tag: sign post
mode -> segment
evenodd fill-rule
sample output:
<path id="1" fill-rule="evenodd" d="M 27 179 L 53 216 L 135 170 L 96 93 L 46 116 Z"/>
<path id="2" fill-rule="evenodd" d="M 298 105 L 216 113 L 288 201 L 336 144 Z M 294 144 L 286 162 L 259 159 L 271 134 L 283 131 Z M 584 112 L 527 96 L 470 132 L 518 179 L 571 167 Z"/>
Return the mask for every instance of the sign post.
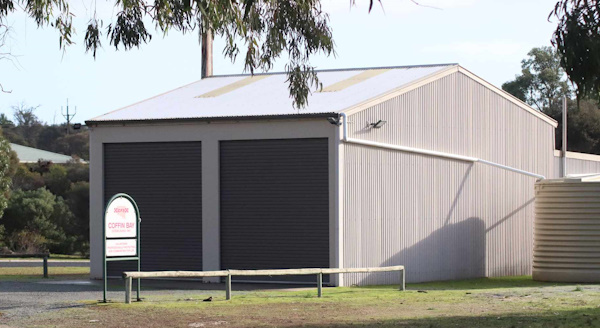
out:
<path id="1" fill-rule="evenodd" d="M 104 284 L 103 295 L 103 302 L 107 303 L 107 262 L 118 261 L 137 261 L 137 270 L 140 271 L 140 218 L 139 209 L 131 196 L 123 193 L 119 193 L 110 198 L 106 206 L 103 218 L 103 280 Z M 138 277 L 137 286 L 137 300 L 141 302 L 140 295 L 140 280 Z"/>

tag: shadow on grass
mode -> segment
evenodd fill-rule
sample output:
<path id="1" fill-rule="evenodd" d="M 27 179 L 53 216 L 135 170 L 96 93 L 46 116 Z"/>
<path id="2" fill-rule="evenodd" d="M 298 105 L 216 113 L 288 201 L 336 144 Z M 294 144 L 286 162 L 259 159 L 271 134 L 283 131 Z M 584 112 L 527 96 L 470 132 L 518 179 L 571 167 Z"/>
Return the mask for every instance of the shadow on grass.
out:
<path id="1" fill-rule="evenodd" d="M 556 311 L 534 314 L 528 314 L 516 313 L 499 315 L 477 316 L 451 316 L 407 319 L 377 320 L 362 322 L 336 323 L 329 322 L 321 324 L 303 325 L 297 327 L 311 328 L 334 327 L 338 328 L 345 327 L 356 327 L 360 328 L 379 327 L 437 327 L 441 328 L 448 327 L 481 327 L 485 328 L 492 327 L 552 327 L 559 328 L 582 327 L 600 327 L 600 309 L 596 308 L 588 308 L 584 309 L 567 311 Z"/>

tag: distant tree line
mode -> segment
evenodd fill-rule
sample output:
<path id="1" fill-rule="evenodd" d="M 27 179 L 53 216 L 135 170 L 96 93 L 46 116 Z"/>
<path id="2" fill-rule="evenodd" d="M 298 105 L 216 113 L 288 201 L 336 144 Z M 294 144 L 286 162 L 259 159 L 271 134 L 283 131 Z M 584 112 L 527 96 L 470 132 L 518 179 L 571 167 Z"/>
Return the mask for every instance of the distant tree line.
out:
<path id="1" fill-rule="evenodd" d="M 87 256 L 89 252 L 89 169 L 87 164 L 81 162 L 79 158 L 88 159 L 88 131 L 67 133 L 64 125 L 46 125 L 37 118 L 34 112 L 35 108 L 20 105 L 15 108 L 14 123 L 4 115 L 0 116 L 2 127 L 0 141 L 0 253 L 35 253 L 48 251 L 53 253 L 68 254 L 78 253 Z M 9 141 L 15 143 L 74 156 L 73 160 L 66 164 L 57 164 L 41 160 L 36 163 L 20 164 L 16 153 L 10 149 Z"/>
<path id="2" fill-rule="evenodd" d="M 562 97 L 567 97 L 568 116 L 567 121 L 567 150 L 600 155 L 600 111 L 597 97 L 576 92 L 561 65 L 561 59 L 558 52 L 550 47 L 540 47 L 531 49 L 526 58 L 521 61 L 522 71 L 514 79 L 503 84 L 502 88 L 516 97 L 556 120 L 559 124 L 555 134 L 555 141 L 556 149 L 562 149 Z"/>
<path id="3" fill-rule="evenodd" d="M 66 124 L 55 124 L 49 125 L 41 121 L 35 114 L 36 107 L 27 106 L 26 104 L 22 103 L 12 107 L 14 114 L 13 120 L 9 119 L 6 114 L 0 114 L 0 126 L 2 129 L 4 137 L 12 143 L 78 157 L 85 160 L 89 160 L 89 131 L 85 128 L 76 130 L 71 128 L 68 134 Z"/>

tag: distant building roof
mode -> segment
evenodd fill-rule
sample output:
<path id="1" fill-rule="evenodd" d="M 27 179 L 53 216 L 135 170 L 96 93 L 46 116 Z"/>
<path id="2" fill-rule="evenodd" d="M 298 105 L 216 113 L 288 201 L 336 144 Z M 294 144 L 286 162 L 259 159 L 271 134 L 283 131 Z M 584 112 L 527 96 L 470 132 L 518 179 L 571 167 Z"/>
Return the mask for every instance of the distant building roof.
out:
<path id="1" fill-rule="evenodd" d="M 39 159 L 43 160 L 52 161 L 51 163 L 64 164 L 73 159 L 71 156 L 61 154 L 43 150 L 25 146 L 12 143 L 10 145 L 12 149 L 16 152 L 21 164 L 22 163 L 36 163 Z"/>

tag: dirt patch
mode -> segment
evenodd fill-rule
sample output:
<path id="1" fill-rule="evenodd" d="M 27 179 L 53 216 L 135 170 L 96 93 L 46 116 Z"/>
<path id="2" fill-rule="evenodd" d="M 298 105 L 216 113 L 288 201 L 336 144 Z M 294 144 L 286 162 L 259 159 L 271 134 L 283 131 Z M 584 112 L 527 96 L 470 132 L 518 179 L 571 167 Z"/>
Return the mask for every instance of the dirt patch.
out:
<path id="1" fill-rule="evenodd" d="M 122 286 L 118 286 L 118 292 L 112 291 L 110 297 L 117 302 L 104 304 L 91 300 L 98 294 L 93 286 L 68 285 L 70 292 L 61 291 L 64 285 L 24 283 L 15 286 L 13 297 L 15 302 L 28 296 L 32 305 L 42 296 L 52 296 L 42 310 L 35 312 L 28 317 L 11 315 L 8 321 L 0 318 L 1 323 L 22 327 L 142 327 L 146 328 L 163 327 L 370 327 L 571 327 L 600 326 L 600 286 L 594 285 L 583 286 L 542 284 L 525 278 L 517 278 L 477 280 L 471 285 L 468 281 L 413 285 L 405 292 L 398 291 L 396 286 L 383 286 L 363 288 L 325 288 L 323 298 L 316 298 L 316 288 L 268 290 L 259 291 L 248 289 L 234 291 L 232 301 L 226 301 L 221 286 L 208 286 L 213 290 L 189 290 L 169 288 L 143 290 L 144 301 L 127 305 L 122 303 Z M 78 297 L 77 308 L 60 308 L 68 298 L 73 303 L 73 297 Z M 37 286 L 37 294 L 21 293 L 20 286 Z M 210 295 L 213 302 L 202 302 Z M 84 295 L 90 295 L 87 301 L 82 303 Z M 197 284 L 189 284 L 197 289 Z"/>
<path id="2" fill-rule="evenodd" d="M 596 292 L 573 293 L 560 288 L 542 293 L 530 288 L 490 290 L 486 291 L 474 290 L 467 292 L 460 290 L 445 291 L 432 289 L 426 293 L 419 293 L 415 291 L 399 292 L 392 289 L 338 288 L 330 289 L 324 298 L 319 299 L 303 291 L 285 292 L 262 292 L 239 296 L 230 302 L 218 297 L 212 302 L 202 302 L 199 297 L 186 301 L 153 300 L 131 304 L 89 305 L 82 309 L 70 309 L 25 323 L 32 327 L 50 326 L 55 327 L 86 327 L 94 325 L 105 327 L 310 327 L 344 327 L 348 326 L 369 327 L 444 327 L 467 326 L 492 327 L 521 326 L 543 327 L 549 325 L 556 327 L 579 327 L 600 325 L 600 294 Z"/>

